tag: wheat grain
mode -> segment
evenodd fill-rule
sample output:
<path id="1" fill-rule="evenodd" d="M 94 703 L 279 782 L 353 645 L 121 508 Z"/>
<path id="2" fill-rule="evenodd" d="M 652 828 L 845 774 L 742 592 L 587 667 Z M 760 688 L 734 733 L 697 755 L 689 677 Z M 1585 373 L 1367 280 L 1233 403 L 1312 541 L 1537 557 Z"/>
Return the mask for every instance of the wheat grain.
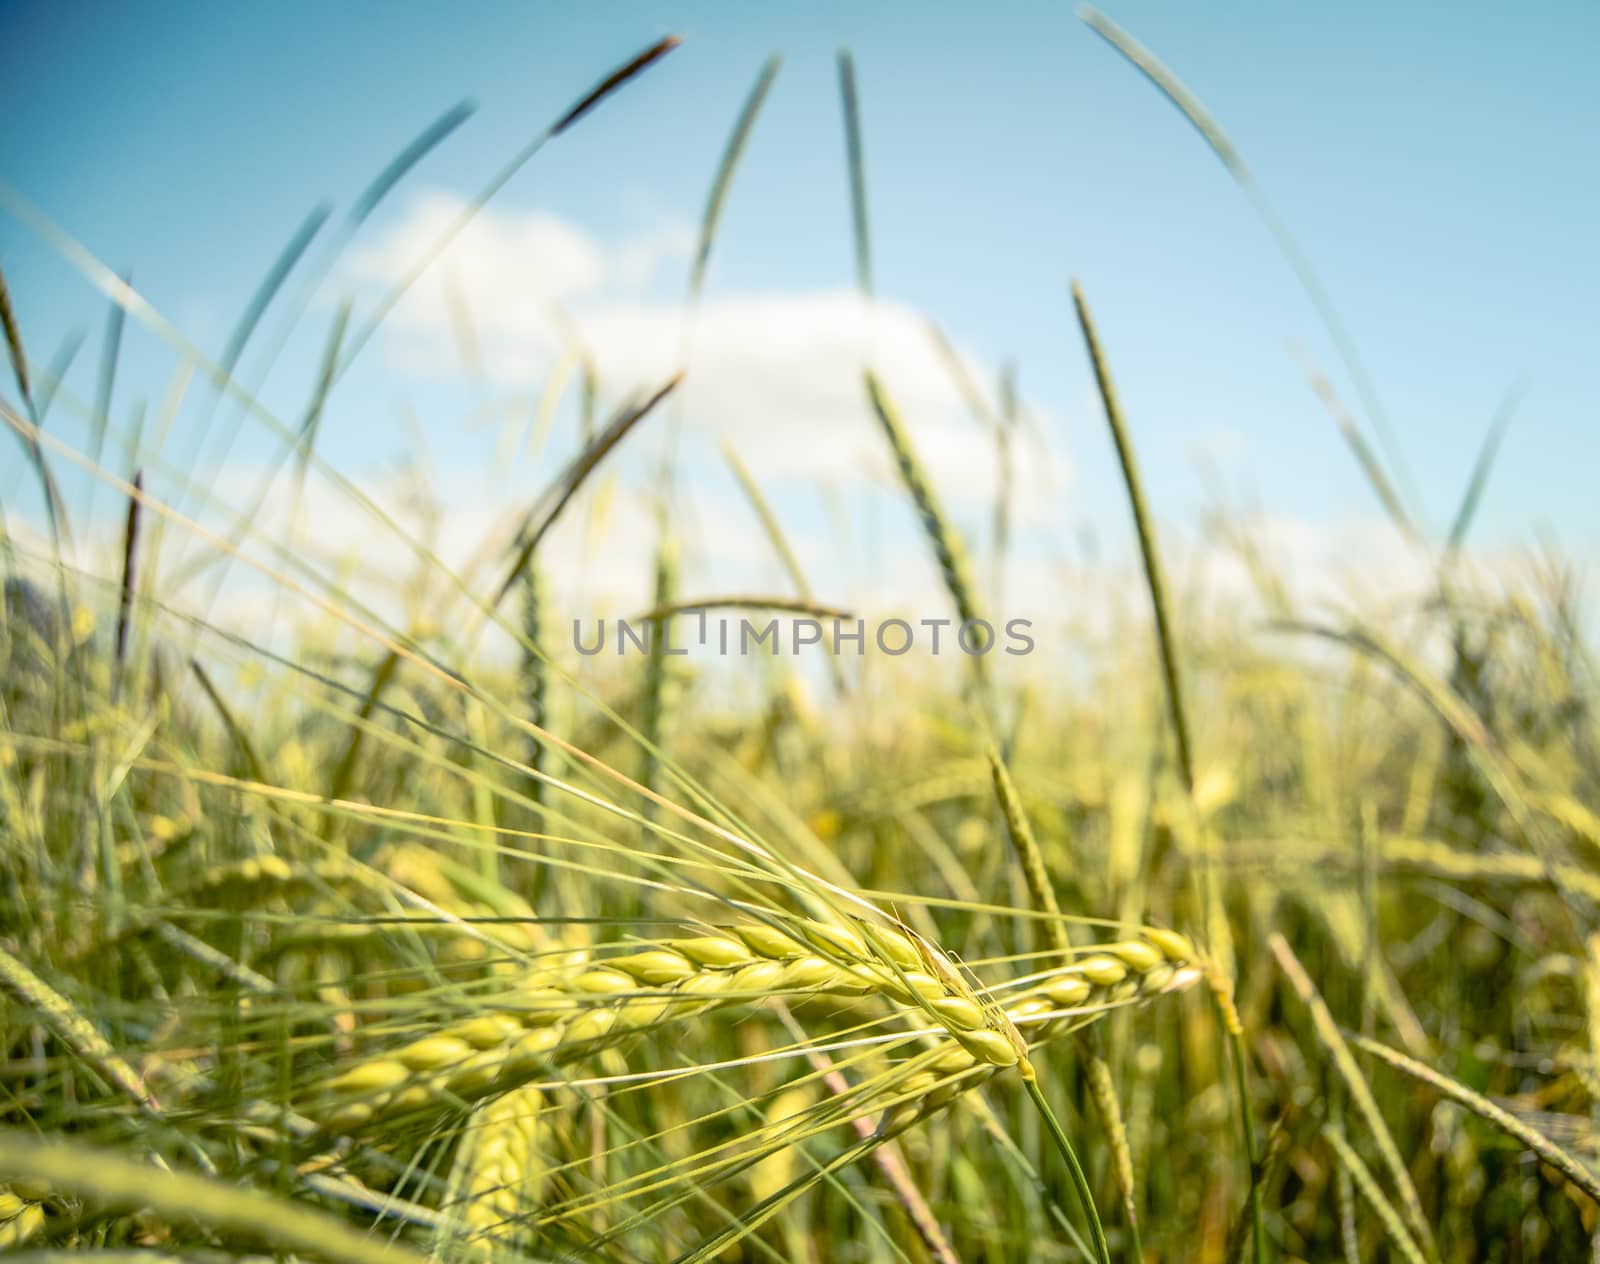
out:
<path id="1" fill-rule="evenodd" d="M 43 1208 L 38 1201 L 24 1197 L 11 1188 L 0 1186 L 0 1250 L 10 1250 L 25 1243 L 43 1226 L 45 1215 Z"/>

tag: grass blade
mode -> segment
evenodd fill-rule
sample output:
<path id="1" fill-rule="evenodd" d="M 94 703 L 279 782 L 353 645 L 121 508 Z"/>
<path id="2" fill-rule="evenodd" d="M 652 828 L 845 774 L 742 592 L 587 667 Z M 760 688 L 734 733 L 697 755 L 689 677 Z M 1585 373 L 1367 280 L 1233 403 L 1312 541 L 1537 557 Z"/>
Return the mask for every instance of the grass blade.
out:
<path id="1" fill-rule="evenodd" d="M 1517 383 L 1510 390 L 1497 411 L 1484 438 L 1474 465 L 1468 485 L 1448 533 L 1446 548 L 1447 558 L 1456 556 L 1464 543 L 1496 460 L 1502 441 L 1524 392 L 1523 383 Z"/>
<path id="2" fill-rule="evenodd" d="M 334 1218 L 279 1197 L 190 1173 L 164 1171 L 107 1150 L 62 1140 L 42 1140 L 9 1128 L 0 1130 L 0 1179 L 38 1183 L 54 1191 L 106 1208 L 144 1208 L 171 1219 L 196 1222 L 218 1231 L 243 1235 L 337 1264 L 423 1264 L 427 1257 L 348 1228 Z"/>
<path id="3" fill-rule="evenodd" d="M 477 214 L 548 142 L 571 127 L 607 97 L 659 60 L 679 44 L 679 37 L 669 36 L 657 42 L 611 73 L 586 93 L 551 126 L 533 138 L 500 169 L 381 298 L 365 322 L 350 341 L 349 349 L 340 362 L 335 376 L 340 377 L 348 370 L 388 316 L 427 269 Z"/>
<path id="4" fill-rule="evenodd" d="M 476 103 L 468 98 L 455 104 L 429 125 L 390 160 L 353 204 L 348 217 L 352 228 L 364 222 L 402 179 L 424 158 L 468 120 L 476 111 Z"/>
<path id="5" fill-rule="evenodd" d="M 313 209 L 286 244 L 258 285 L 230 334 L 219 362 L 223 372 L 231 376 L 247 344 L 272 301 L 330 216 L 332 207 L 324 202 Z"/>
<path id="6" fill-rule="evenodd" d="M 499 606 L 533 556 L 539 544 L 584 483 L 606 456 L 680 384 L 683 375 L 677 373 L 643 403 L 625 406 L 599 435 L 581 451 L 558 478 L 555 485 L 538 501 L 521 534 L 522 540 L 513 563 L 490 605 L 491 610 Z M 537 505 L 547 502 L 550 506 L 538 515 Z"/>
<path id="7" fill-rule="evenodd" d="M 961 539 L 946 515 L 898 413 L 875 374 L 869 370 L 864 376 L 868 398 L 893 453 L 902 483 L 916 508 L 946 587 L 963 625 L 984 625 Z M 981 685 L 988 679 L 983 654 L 971 654 L 970 658 L 975 678 Z M 991 625 L 989 634 L 992 642 L 994 633 Z"/>
<path id="8" fill-rule="evenodd" d="M 863 144 L 861 134 L 859 100 L 853 58 L 847 49 L 838 53 L 838 72 L 850 187 L 853 237 L 858 287 L 862 294 L 870 298 L 873 293 L 873 284 Z"/>
<path id="9" fill-rule="evenodd" d="M 1085 4 L 1078 9 L 1079 18 L 1132 65 L 1185 116 L 1245 194 L 1305 291 L 1335 346 L 1390 461 L 1415 501 L 1415 488 L 1375 388 L 1353 341 L 1331 300 L 1297 243 L 1269 204 L 1240 153 L 1209 112 L 1175 75 L 1152 53 L 1108 17 Z"/>
<path id="10" fill-rule="evenodd" d="M 692 311 L 701 296 L 711 253 L 727 196 L 736 170 L 758 118 L 782 65 L 782 58 L 774 54 L 765 62 L 742 107 L 720 158 L 702 215 L 688 289 L 688 302 Z"/>
<path id="11" fill-rule="evenodd" d="M 97 465 L 102 457 L 109 418 L 126 317 L 125 309 L 114 301 L 109 307 L 92 417 L 91 457 Z M 131 285 L 131 274 L 126 272 L 122 276 L 124 284 Z"/>
<path id="12" fill-rule="evenodd" d="M 1417 531 L 1377 456 L 1340 400 L 1331 383 L 1302 355 L 1302 367 L 1312 389 L 1329 413 L 1389 518 L 1403 534 L 1412 539 L 1418 539 Z"/>
<path id="13" fill-rule="evenodd" d="M 0 268 L 0 331 L 4 335 L 14 376 L 29 416 L 36 426 L 41 423 L 31 390 L 27 357 L 24 349 L 4 271 Z M 65 510 L 59 491 L 37 438 L 22 437 L 40 480 L 53 540 L 58 552 L 62 541 L 68 534 Z"/>
<path id="14" fill-rule="evenodd" d="M 36 399 L 37 418 L 41 426 L 50 410 L 57 392 L 83 344 L 85 335 L 82 329 L 73 329 L 66 335 L 46 369 L 46 376 Z"/>
<path id="15" fill-rule="evenodd" d="M 682 43 L 679 36 L 666 36 L 605 77 L 559 119 L 550 130 L 551 137 L 559 135 L 600 104 L 604 99 Z"/>
<path id="16" fill-rule="evenodd" d="M 129 499 L 123 539 L 121 578 L 119 588 L 119 602 L 114 647 L 114 660 L 119 669 L 125 664 L 130 615 L 135 585 L 135 563 L 141 511 L 140 495 L 136 494 Z M 143 471 L 135 471 L 131 481 L 136 493 L 143 491 Z"/>

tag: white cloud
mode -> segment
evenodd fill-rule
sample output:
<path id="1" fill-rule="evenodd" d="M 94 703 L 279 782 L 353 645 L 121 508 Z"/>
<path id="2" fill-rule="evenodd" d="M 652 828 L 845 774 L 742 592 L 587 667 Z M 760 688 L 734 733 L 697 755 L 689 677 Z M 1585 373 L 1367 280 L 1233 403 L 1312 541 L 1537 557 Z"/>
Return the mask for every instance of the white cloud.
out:
<path id="1" fill-rule="evenodd" d="M 608 259 L 590 235 L 555 216 L 536 211 L 509 217 L 486 211 L 477 215 L 444 254 L 474 300 L 495 313 L 519 315 L 527 304 L 537 306 L 591 292 L 607 282 Z M 386 283 L 395 281 L 431 251 L 435 242 L 447 233 L 464 209 L 464 202 L 451 195 L 430 192 L 413 199 L 403 219 L 390 225 L 374 244 L 353 253 L 349 267 L 356 278 Z M 414 298 L 407 305 L 413 318 L 417 313 L 418 303 Z"/>
<path id="2" fill-rule="evenodd" d="M 697 314 L 681 404 L 691 438 L 732 440 L 759 475 L 791 479 L 892 478 L 883 439 L 867 408 L 861 373 L 868 359 L 887 385 L 942 496 L 953 506 L 989 503 L 996 482 L 994 442 L 968 413 L 922 317 L 902 304 L 882 300 L 870 308 L 851 290 L 709 295 Z M 682 362 L 686 334 L 682 301 L 648 296 L 649 283 L 664 262 L 687 253 L 689 237 L 672 226 L 612 246 L 546 213 L 483 211 L 440 256 L 459 282 L 484 350 L 485 369 L 497 387 L 527 389 L 542 383 L 555 360 L 575 342 L 594 363 L 603 388 L 612 398 L 665 381 Z M 398 368 L 438 376 L 453 373 L 449 307 L 439 289 L 444 271 L 434 268 L 395 311 L 391 333 Z M 389 284 L 405 274 L 461 210 L 453 199 L 436 193 L 417 200 L 404 217 L 354 259 L 356 281 Z M 1048 519 L 1069 476 L 1061 454 L 1041 451 L 1020 462 L 1013 513 L 1023 523 Z"/>

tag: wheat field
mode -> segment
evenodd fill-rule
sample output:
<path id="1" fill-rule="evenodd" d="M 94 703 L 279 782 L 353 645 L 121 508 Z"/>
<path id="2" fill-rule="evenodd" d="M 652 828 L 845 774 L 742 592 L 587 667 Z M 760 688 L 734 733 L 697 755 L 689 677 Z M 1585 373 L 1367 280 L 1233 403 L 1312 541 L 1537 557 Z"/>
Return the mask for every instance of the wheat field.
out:
<path id="1" fill-rule="evenodd" d="M 737 699 L 714 685 L 717 665 L 668 653 L 665 633 L 714 608 L 754 620 L 839 617 L 829 574 L 801 563 L 759 481 L 730 451 L 753 535 L 787 581 L 783 592 L 710 594 L 684 584 L 683 481 L 668 441 L 634 549 L 654 584 L 637 654 L 585 659 L 545 578 L 555 523 L 591 514 L 617 451 L 673 432 L 695 358 L 595 417 L 595 385 L 570 377 L 589 414 L 581 444 L 546 461 L 544 488 L 468 568 L 448 563 L 317 451 L 322 401 L 395 302 L 338 315 L 304 419 L 273 416 L 239 369 L 241 348 L 286 277 L 269 278 L 228 354 L 208 353 L 82 245 L 38 215 L 31 225 L 109 298 L 115 318 L 157 332 L 199 389 L 282 446 L 268 486 L 316 477 L 408 559 L 383 603 L 208 489 L 64 381 L 9 291 L 2 310 L 11 371 L 0 413 L 38 518 L 7 507 L 0 697 L 0 1253 L 28 1260 L 408 1259 L 541 1261 L 1566 1260 L 1600 1258 L 1600 730 L 1578 564 L 1553 553 L 1489 576 L 1463 547 L 1494 462 L 1498 428 L 1440 538 L 1413 522 L 1382 456 L 1341 413 L 1352 458 L 1429 574 L 1414 600 L 1305 608 L 1269 561 L 1240 545 L 1252 606 L 1211 599 L 1164 544 L 1117 388 L 1116 339 L 1077 286 L 1061 334 L 1094 373 L 1098 422 L 1116 455 L 1138 567 L 1085 654 L 1020 675 L 996 652 L 937 678 L 858 671 L 854 657 L 769 657 Z M 866 356 L 861 399 L 940 583 L 941 615 L 975 626 L 989 610 L 1008 499 L 997 489 L 991 538 L 964 540 L 919 449 L 918 421 Z M 692 313 L 777 65 L 758 74 L 712 177 L 684 308 Z M 1253 199 L 1253 178 L 1221 127 L 1153 55 L 1092 11 L 1087 24 L 1183 115 Z M 872 295 L 870 186 L 855 65 L 838 63 L 859 290 Z M 630 87 L 674 51 L 670 38 L 605 72 L 515 162 L 598 114 L 627 115 Z M 1025 461 L 1031 437 L 1014 410 L 967 382 L 984 433 Z M 229 575 L 267 588 L 274 616 L 242 626 L 213 612 Z M 454 126 L 445 118 L 378 177 L 373 206 Z M 61 483 L 87 479 L 117 516 L 79 519 Z"/>

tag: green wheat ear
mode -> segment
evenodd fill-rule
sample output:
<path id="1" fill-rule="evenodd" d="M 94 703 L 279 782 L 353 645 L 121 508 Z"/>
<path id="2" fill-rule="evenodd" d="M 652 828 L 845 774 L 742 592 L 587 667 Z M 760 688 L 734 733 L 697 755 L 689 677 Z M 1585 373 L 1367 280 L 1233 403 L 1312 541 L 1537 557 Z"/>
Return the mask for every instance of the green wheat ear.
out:
<path id="1" fill-rule="evenodd" d="M 877 377 L 869 369 L 864 378 L 868 398 L 895 459 L 902 483 L 917 509 L 926 536 L 935 556 L 944 583 L 963 625 L 984 623 L 964 549 L 959 536 L 950 522 L 918 457 L 904 423 Z M 968 657 L 979 686 L 986 686 L 988 675 L 983 654 L 973 654 Z"/>

